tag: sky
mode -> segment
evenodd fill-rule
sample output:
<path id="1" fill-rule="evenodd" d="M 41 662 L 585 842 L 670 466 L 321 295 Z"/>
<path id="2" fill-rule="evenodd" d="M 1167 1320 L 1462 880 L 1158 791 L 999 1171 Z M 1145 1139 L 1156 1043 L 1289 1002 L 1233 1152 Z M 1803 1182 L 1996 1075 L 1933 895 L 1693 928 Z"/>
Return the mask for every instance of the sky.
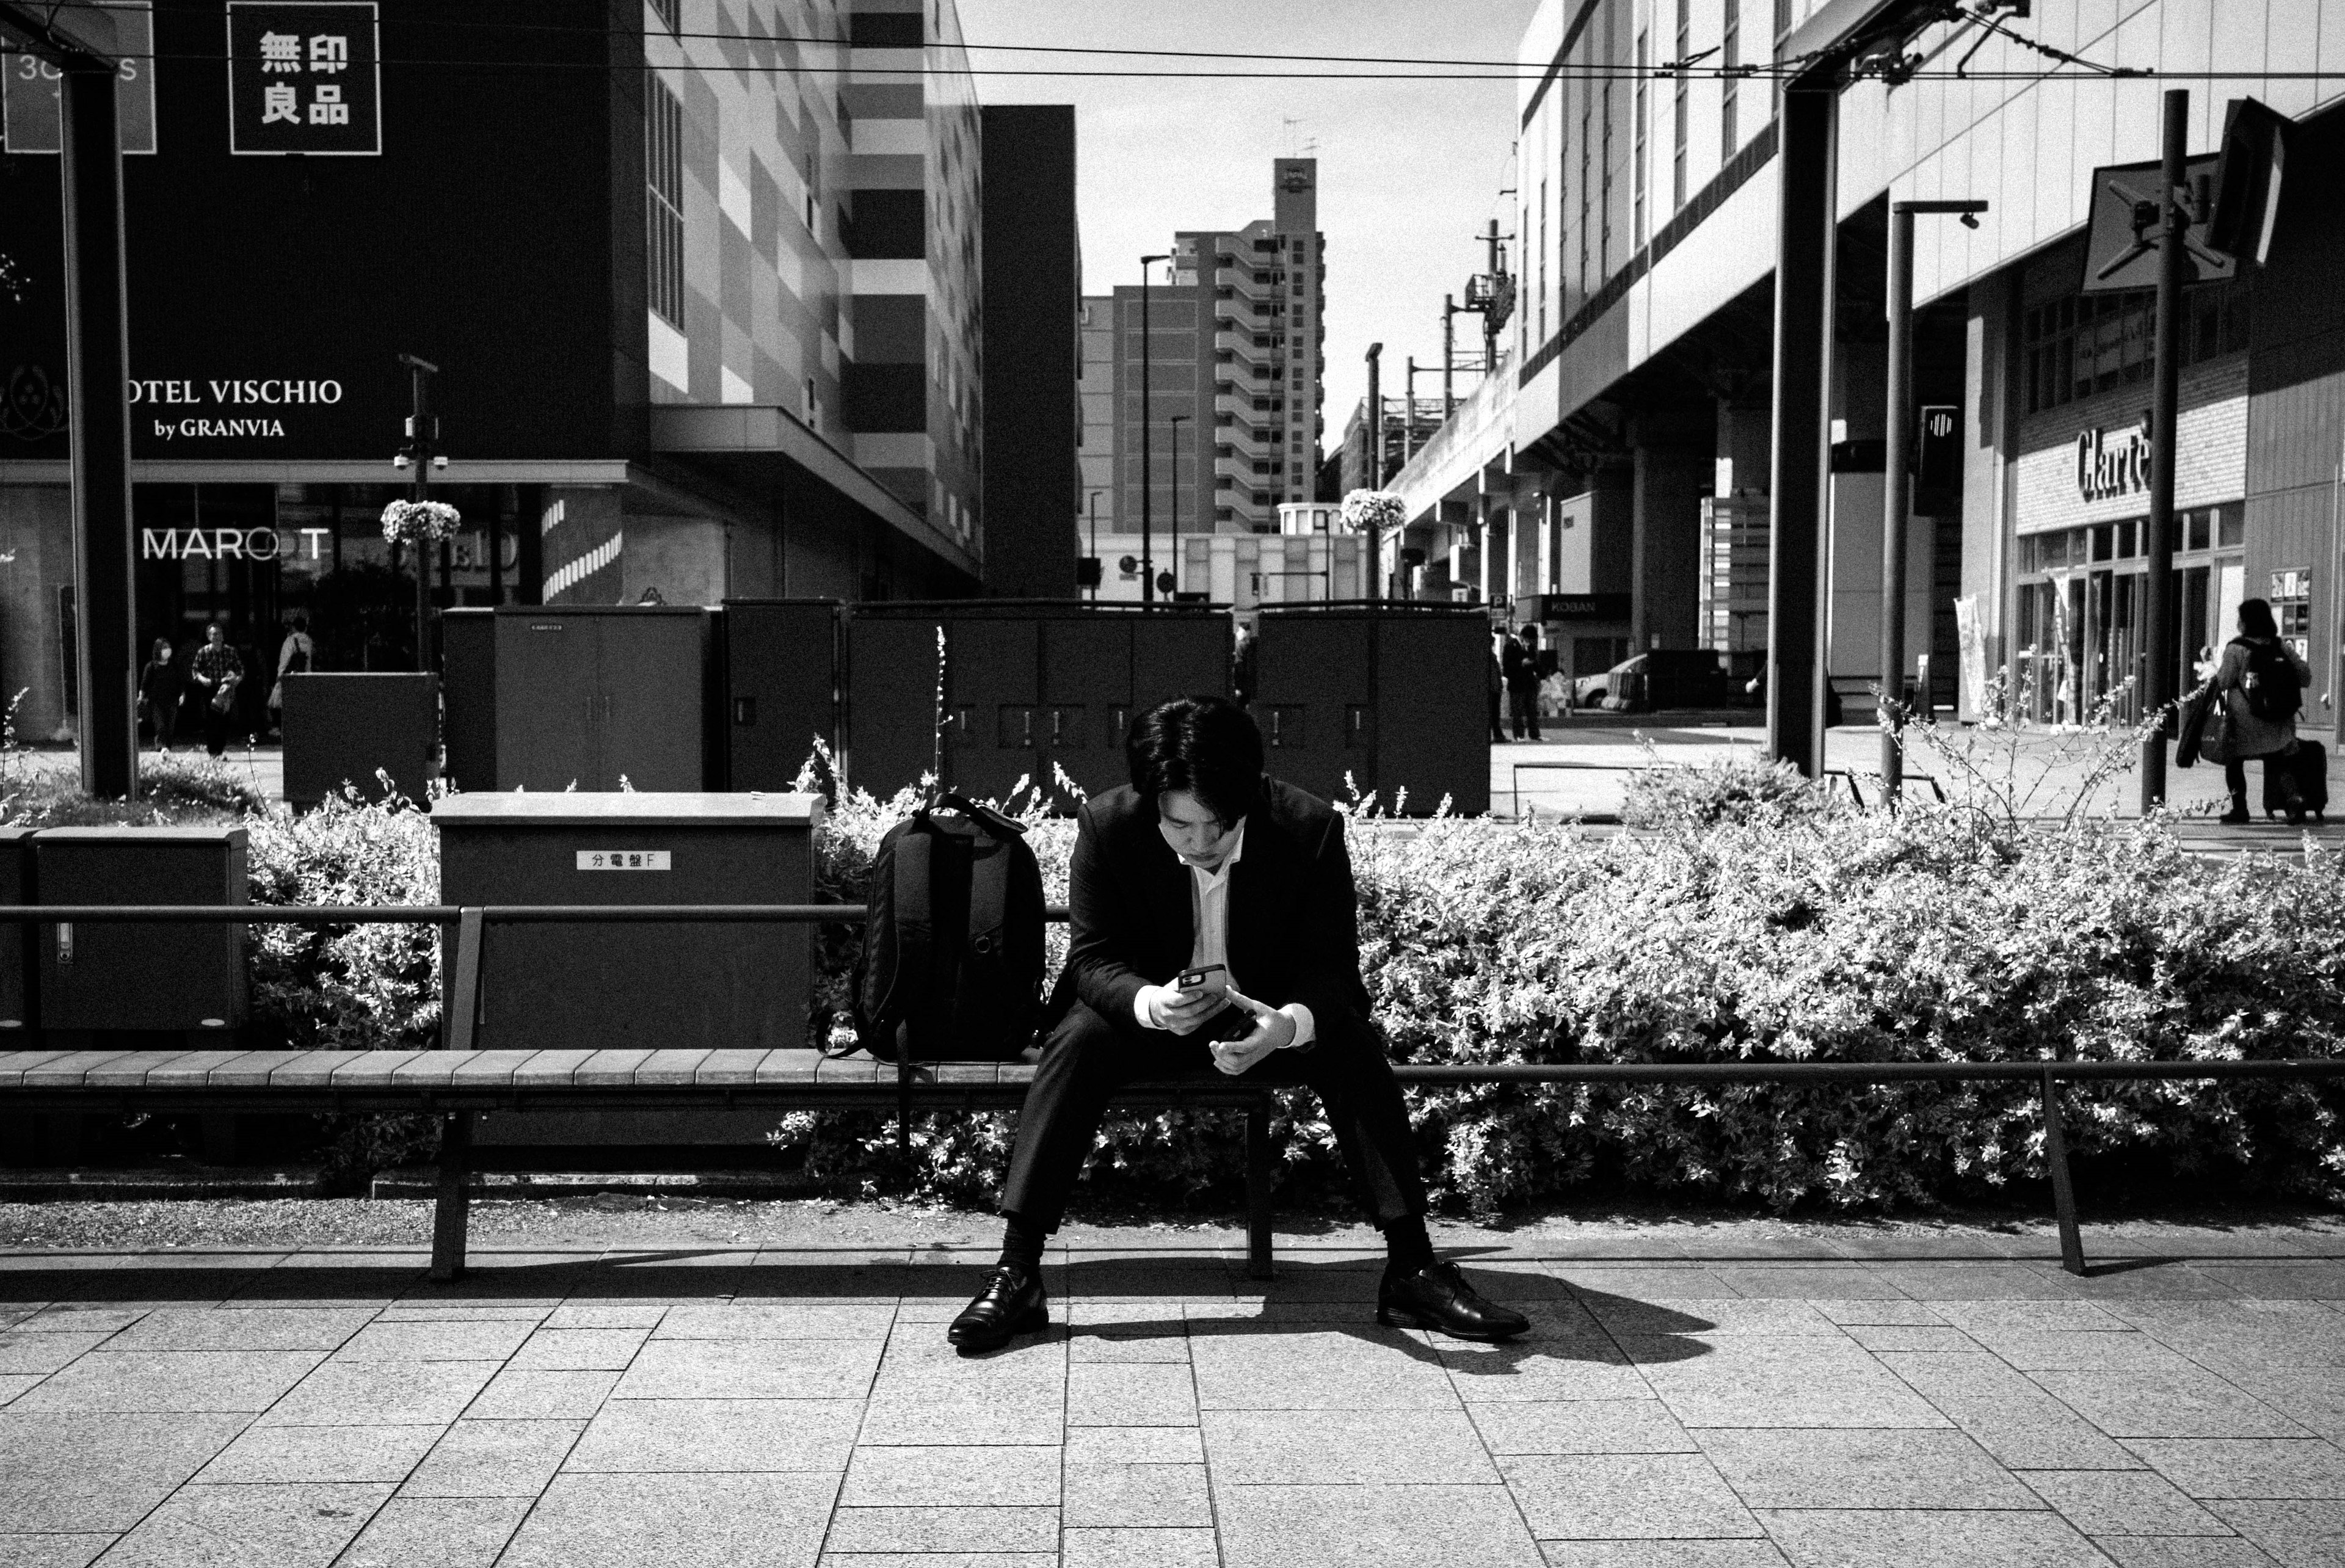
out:
<path id="1" fill-rule="evenodd" d="M 1386 393 L 1396 396 L 1405 359 L 1439 366 L 1442 298 L 1484 266 L 1478 236 L 1494 215 L 1511 231 L 1511 161 L 1518 88 L 1514 82 L 1250 81 L 1017 76 L 979 76 L 978 97 L 985 104 L 1071 103 L 1077 107 L 1078 200 L 1087 295 L 1140 282 L 1139 256 L 1168 250 L 1175 229 L 1231 229 L 1272 215 L 1271 161 L 1316 141 L 1321 228 L 1327 237 L 1325 447 L 1333 445 L 1365 389 L 1366 346 L 1382 341 Z M 969 43 L 1512 61 L 1537 0 L 955 0 Z M 1244 65 L 990 53 L 973 49 L 974 68 L 1245 70 Z M 1461 347 L 1478 334 L 1476 318 L 1457 321 Z M 1437 395 L 1438 375 L 1417 381 L 1421 395 Z"/>

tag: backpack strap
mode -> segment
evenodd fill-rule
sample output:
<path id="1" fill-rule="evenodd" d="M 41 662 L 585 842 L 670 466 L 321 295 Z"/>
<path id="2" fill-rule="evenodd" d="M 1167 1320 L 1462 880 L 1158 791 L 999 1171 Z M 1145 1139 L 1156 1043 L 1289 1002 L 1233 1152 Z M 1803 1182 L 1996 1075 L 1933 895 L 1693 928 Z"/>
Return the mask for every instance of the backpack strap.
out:
<path id="1" fill-rule="evenodd" d="M 1002 945 L 1008 920 L 1010 864 L 1011 857 L 1008 845 L 998 842 L 972 856 L 969 913 L 969 952 L 979 959 L 997 965 L 1002 963 Z"/>
<path id="2" fill-rule="evenodd" d="M 923 810 L 892 848 L 892 923 L 897 961 L 873 1022 L 882 1030 L 892 1032 L 909 1021 L 900 1015 L 903 1005 L 924 991 L 930 976 L 934 940 L 931 895 L 934 835 Z M 909 1038 L 909 1029 L 898 1037 L 899 1052 Z"/>

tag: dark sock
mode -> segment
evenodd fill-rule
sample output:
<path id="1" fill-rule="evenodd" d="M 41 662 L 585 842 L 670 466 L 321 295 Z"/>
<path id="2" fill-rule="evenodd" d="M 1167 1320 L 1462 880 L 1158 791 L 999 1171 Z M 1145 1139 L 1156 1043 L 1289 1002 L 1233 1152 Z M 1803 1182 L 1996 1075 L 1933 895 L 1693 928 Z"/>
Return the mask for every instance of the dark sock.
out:
<path id="1" fill-rule="evenodd" d="M 1435 1261 L 1433 1249 L 1423 1217 L 1412 1215 L 1391 1221 L 1382 1227 L 1388 1250 L 1388 1270 L 1413 1275 Z"/>
<path id="2" fill-rule="evenodd" d="M 1050 1232 L 1032 1225 L 1016 1214 L 1004 1213 L 1005 1228 L 1001 1252 L 998 1262 L 1000 1266 L 1015 1266 L 1030 1272 L 1038 1272 Z"/>

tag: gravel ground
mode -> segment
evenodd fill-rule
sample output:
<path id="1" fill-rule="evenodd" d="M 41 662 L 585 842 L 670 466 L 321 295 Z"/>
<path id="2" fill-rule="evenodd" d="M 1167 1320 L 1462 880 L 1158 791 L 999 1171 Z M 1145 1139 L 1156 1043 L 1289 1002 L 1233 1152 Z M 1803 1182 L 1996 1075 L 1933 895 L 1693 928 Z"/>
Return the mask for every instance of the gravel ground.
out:
<path id="1" fill-rule="evenodd" d="M 725 1199 L 606 1194 L 574 1198 L 475 1200 L 470 1229 L 476 1246 L 585 1248 L 711 1244 L 785 1249 L 983 1248 L 998 1238 L 997 1220 L 977 1210 L 875 1201 Z M 288 1199 L 85 1202 L 0 1203 L 0 1248 L 127 1249 L 257 1248 L 297 1249 L 429 1246 L 431 1206 L 424 1199 Z M 1732 1212 L 1624 1201 L 1597 1207 L 1530 1212 L 1491 1226 L 1441 1219 L 1432 1227 L 1441 1245 L 1459 1248 L 1619 1239 L 1666 1230 L 1674 1238 L 1758 1254 L 1836 1239 L 1874 1247 L 1903 1238 L 1924 1245 L 1964 1233 L 2050 1238 L 2048 1217 L 2015 1211 L 1956 1211 L 1924 1219 L 1781 1220 Z M 2184 1211 L 2169 1207 L 2139 1215 L 2086 1212 L 2087 1228 L 2122 1222 L 2132 1240 L 2152 1248 L 2162 1232 L 2180 1249 L 2209 1231 L 2266 1233 L 2274 1240 L 2345 1238 L 2345 1218 L 2327 1209 L 2221 1208 Z M 1170 1222 L 1130 1213 L 1069 1224 L 1061 1239 L 1071 1247 L 1179 1249 L 1243 1245 L 1243 1221 L 1235 1215 Z M 1282 1212 L 1276 1225 L 1283 1244 L 1375 1248 L 1376 1233 L 1350 1219 Z"/>

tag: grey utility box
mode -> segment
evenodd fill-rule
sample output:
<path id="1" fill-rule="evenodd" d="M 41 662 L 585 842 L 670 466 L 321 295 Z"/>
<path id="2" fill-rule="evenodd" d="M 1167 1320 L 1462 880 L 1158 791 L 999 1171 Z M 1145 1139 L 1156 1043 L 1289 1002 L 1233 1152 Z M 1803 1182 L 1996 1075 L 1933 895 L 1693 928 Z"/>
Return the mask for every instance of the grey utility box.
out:
<path id="1" fill-rule="evenodd" d="M 1406 815 L 1430 815 L 1447 797 L 1457 814 L 1479 815 L 1488 811 L 1490 757 L 1487 714 L 1489 622 L 1483 608 L 1402 602 L 1377 605 L 1297 606 L 1263 610 L 1258 625 L 1252 710 L 1264 738 L 1270 774 L 1331 801 L 1347 798 L 1346 776 L 1363 794 L 1376 792 L 1389 811 L 1406 790 Z"/>
<path id="2" fill-rule="evenodd" d="M 436 770 L 438 713 L 437 680 L 429 673 L 293 673 L 283 678 L 284 794 L 296 804 L 313 804 L 350 785 L 366 801 L 379 800 L 386 794 L 377 773 L 388 775 L 395 791 L 410 799 L 422 801 Z"/>
<path id="3" fill-rule="evenodd" d="M 478 792 L 497 787 L 496 755 L 495 652 L 496 612 L 489 607 L 451 609 L 442 613 L 441 692 L 444 724 L 442 775 L 454 789 Z"/>
<path id="4" fill-rule="evenodd" d="M 245 1023 L 248 1007 L 245 926 L 235 924 L 83 924 L 45 926 L 38 940 L 38 998 L 42 1027 L 54 1031 L 182 1031 L 196 1037 L 222 1036 Z M 248 834 L 242 827 L 107 827 L 42 829 L 34 835 L 35 874 L 42 905 L 246 905 Z"/>
<path id="5" fill-rule="evenodd" d="M 30 977 L 34 971 L 33 936 L 36 926 L 0 921 L 0 1048 L 11 1048 L 12 1038 L 21 1044 L 23 1034 L 36 1024 Z M 23 905 L 35 903 L 32 854 L 33 829 L 22 827 L 0 827 L 0 905 Z"/>
<path id="6" fill-rule="evenodd" d="M 707 614 L 695 607 L 505 607 L 494 612 L 494 785 L 496 789 L 620 791 L 623 781 L 637 792 L 699 791 L 709 783 L 708 749 L 709 637 Z M 476 793 L 491 786 L 459 776 L 458 784 Z"/>
<path id="7" fill-rule="evenodd" d="M 442 902 L 452 905 L 612 905 L 797 904 L 812 902 L 813 831 L 822 815 L 818 795 L 558 792 L 462 794 L 442 798 L 431 809 L 440 837 Z M 476 1044 L 482 1048 L 801 1047 L 807 1043 L 811 930 L 807 925 L 650 922 L 638 924 L 492 924 L 485 928 Z M 452 957 L 443 965 L 443 987 L 452 980 Z"/>

